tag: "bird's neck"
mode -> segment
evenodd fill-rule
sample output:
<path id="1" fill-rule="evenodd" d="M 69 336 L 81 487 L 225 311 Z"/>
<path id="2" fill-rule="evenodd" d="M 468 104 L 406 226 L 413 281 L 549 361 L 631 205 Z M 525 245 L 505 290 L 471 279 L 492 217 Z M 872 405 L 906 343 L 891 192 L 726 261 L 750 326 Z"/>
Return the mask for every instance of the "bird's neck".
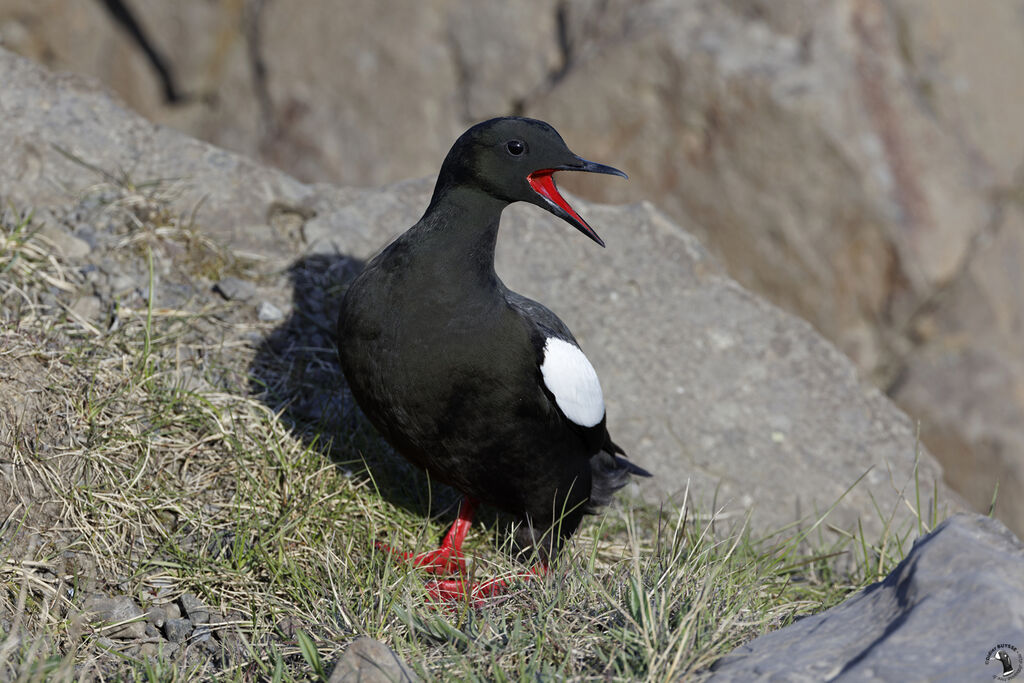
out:
<path id="1" fill-rule="evenodd" d="M 457 287 L 490 287 L 500 283 L 494 271 L 494 256 L 501 212 L 508 203 L 475 188 L 456 186 L 436 190 L 428 209 L 410 236 L 416 243 L 423 257 L 434 262 L 432 266 L 438 279 Z"/>

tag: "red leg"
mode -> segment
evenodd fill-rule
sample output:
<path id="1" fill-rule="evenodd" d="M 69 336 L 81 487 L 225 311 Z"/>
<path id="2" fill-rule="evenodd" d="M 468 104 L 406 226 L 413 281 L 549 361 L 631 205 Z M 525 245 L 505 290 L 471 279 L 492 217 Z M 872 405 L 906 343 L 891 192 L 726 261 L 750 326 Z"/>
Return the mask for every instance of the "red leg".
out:
<path id="1" fill-rule="evenodd" d="M 495 597 L 502 594 L 513 579 L 529 580 L 547 573 L 547 568 L 544 564 L 533 567 L 528 573 L 517 574 L 512 577 L 491 579 L 477 584 L 462 579 L 442 580 L 429 581 L 426 585 L 429 596 L 436 602 L 452 602 L 462 600 L 467 600 L 475 607 L 483 606 L 487 598 Z"/>
<path id="2" fill-rule="evenodd" d="M 395 551 L 383 543 L 377 543 L 378 548 L 389 551 L 397 556 L 402 560 L 411 562 L 414 566 L 422 568 L 429 572 L 441 574 L 465 573 L 466 569 L 461 547 L 468 532 L 478 503 L 476 499 L 465 497 L 460 505 L 458 515 L 446 535 L 441 545 L 438 549 L 419 554 Z"/>

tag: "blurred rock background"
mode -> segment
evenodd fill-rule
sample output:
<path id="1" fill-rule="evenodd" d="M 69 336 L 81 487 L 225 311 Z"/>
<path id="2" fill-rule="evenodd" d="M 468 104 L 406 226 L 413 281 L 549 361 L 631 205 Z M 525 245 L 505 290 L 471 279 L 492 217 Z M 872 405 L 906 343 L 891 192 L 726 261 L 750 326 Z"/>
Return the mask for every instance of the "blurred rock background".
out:
<path id="1" fill-rule="evenodd" d="M 1024 327 L 1024 78 L 1024 0 L 638 0 L 347 2 L 262 0 L 0 0 L 0 44 L 50 67 L 95 76 L 150 119 L 279 167 L 304 180 L 366 187 L 433 173 L 456 135 L 476 120 L 513 113 L 548 119 L 583 154 L 629 171 L 630 184 L 566 178 L 568 189 L 612 204 L 648 199 L 673 216 L 698 227 L 699 236 L 740 282 L 804 318 L 853 358 L 862 372 L 920 422 L 922 440 L 943 464 L 946 480 L 979 510 L 987 510 L 998 484 L 997 514 L 1020 535 L 1024 532 Z"/>

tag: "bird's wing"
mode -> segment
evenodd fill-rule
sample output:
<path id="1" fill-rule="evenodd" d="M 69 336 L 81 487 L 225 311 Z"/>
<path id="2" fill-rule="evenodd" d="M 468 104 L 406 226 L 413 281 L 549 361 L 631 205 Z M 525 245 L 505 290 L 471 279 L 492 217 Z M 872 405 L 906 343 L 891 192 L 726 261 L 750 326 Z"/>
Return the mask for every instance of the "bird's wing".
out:
<path id="1" fill-rule="evenodd" d="M 576 341 L 568 327 L 546 306 L 510 290 L 505 289 L 505 297 L 507 302 L 530 326 L 543 332 L 545 337 L 554 336 L 576 344 Z"/>
<path id="2" fill-rule="evenodd" d="M 558 409 L 565 418 L 576 426 L 586 429 L 601 427 L 602 431 L 605 409 L 602 390 L 596 372 L 567 327 L 556 315 L 543 305 L 510 291 L 505 295 L 510 305 L 530 328 L 530 334 L 536 351 L 539 372 L 546 392 L 552 396 Z"/>
<path id="3" fill-rule="evenodd" d="M 537 355 L 537 362 L 545 392 L 552 400 L 554 407 L 588 445 L 593 456 L 591 460 L 593 484 L 588 510 L 594 510 L 610 501 L 612 494 L 627 483 L 630 475 L 651 477 L 649 472 L 625 459 L 624 450 L 611 440 L 606 425 L 603 396 L 596 373 L 567 327 L 556 315 L 543 305 L 508 290 L 506 296 L 507 301 L 529 327 Z"/>

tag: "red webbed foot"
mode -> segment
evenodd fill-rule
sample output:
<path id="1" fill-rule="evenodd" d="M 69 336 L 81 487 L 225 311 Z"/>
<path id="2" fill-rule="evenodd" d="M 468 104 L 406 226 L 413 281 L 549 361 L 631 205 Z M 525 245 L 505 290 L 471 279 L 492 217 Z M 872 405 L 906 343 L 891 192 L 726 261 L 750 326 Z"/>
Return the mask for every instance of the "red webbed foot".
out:
<path id="1" fill-rule="evenodd" d="M 465 573 L 466 569 L 465 560 L 460 551 L 450 547 L 442 547 L 434 550 L 418 554 L 398 551 L 381 542 L 376 542 L 376 548 L 390 553 L 398 560 L 409 563 L 416 567 L 435 574 L 444 574 Z"/>
<path id="2" fill-rule="evenodd" d="M 463 579 L 437 580 L 428 582 L 425 586 L 431 599 L 435 602 L 445 602 L 468 601 L 473 607 L 480 607 L 486 604 L 487 599 L 502 595 L 514 580 L 530 580 L 545 574 L 547 570 L 545 566 L 539 565 L 526 572 L 507 577 L 497 578 L 477 583 Z"/>
<path id="3" fill-rule="evenodd" d="M 435 574 L 459 574 L 465 576 L 467 572 L 466 564 L 461 547 L 470 527 L 478 502 L 474 499 L 467 497 L 461 503 L 458 515 L 438 549 L 418 554 L 396 551 L 386 544 L 378 542 L 377 547 L 390 553 L 400 560 Z M 539 565 L 527 572 L 503 578 L 496 578 L 481 582 L 474 582 L 463 578 L 428 581 L 425 586 L 432 601 L 436 603 L 448 603 L 465 600 L 476 607 L 482 606 L 488 598 L 493 598 L 503 594 L 513 580 L 530 580 L 547 572 L 546 566 Z"/>

